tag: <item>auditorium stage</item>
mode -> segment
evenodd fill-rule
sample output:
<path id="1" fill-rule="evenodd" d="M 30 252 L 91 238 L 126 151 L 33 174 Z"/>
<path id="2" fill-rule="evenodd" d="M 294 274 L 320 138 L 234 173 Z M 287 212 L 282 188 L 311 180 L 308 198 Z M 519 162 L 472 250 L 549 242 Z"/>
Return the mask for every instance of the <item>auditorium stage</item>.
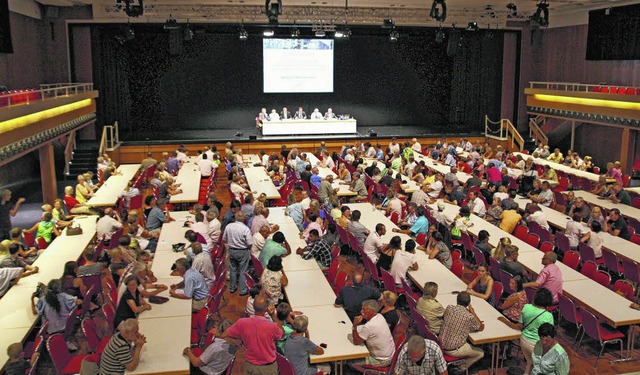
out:
<path id="1" fill-rule="evenodd" d="M 288 136 L 284 135 L 270 136 L 257 135 L 255 128 L 241 128 L 236 127 L 213 129 L 177 129 L 169 131 L 156 131 L 152 132 L 138 131 L 133 134 L 121 133 L 120 137 L 124 145 L 140 145 L 179 144 L 200 143 L 204 142 L 249 141 L 249 136 L 256 136 L 256 141 L 274 141 L 348 139 L 376 139 L 369 136 L 372 131 L 380 138 L 387 138 L 391 137 L 406 138 L 416 137 L 421 138 L 446 137 L 473 137 L 482 136 L 483 132 L 468 133 L 454 132 L 457 127 L 465 130 L 465 126 L 448 125 L 444 126 L 419 126 L 413 125 L 397 126 L 357 126 L 357 133 L 345 134 L 319 135 L 304 135 Z"/>

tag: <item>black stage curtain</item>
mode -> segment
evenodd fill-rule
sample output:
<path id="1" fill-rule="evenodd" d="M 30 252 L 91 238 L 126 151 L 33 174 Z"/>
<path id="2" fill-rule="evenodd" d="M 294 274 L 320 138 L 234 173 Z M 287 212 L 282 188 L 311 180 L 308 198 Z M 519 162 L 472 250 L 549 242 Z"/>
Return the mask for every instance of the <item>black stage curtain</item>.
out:
<path id="1" fill-rule="evenodd" d="M 0 0 L 0 53 L 13 53 L 13 49 L 12 42 L 10 24 L 10 17 L 9 13 L 8 0 Z"/>
<path id="2" fill-rule="evenodd" d="M 589 18 L 586 57 L 586 60 L 636 60 L 640 59 L 640 5 L 630 5 L 626 6 L 595 10 L 589 12 Z"/>
<path id="3" fill-rule="evenodd" d="M 450 131 L 452 108 L 461 108 L 466 112 L 463 119 L 457 119 L 459 131 L 476 132 L 485 129 L 481 117 L 486 113 L 499 113 L 502 63 L 502 36 L 498 32 L 493 39 L 482 39 L 466 42 L 458 55 L 447 57 L 447 43 L 435 43 L 435 29 L 403 29 L 397 43 L 389 42 L 388 29 L 353 29 L 353 36 L 348 40 L 336 40 L 334 57 L 334 92 L 326 94 L 264 94 L 262 90 L 262 38 L 254 30 L 247 41 L 239 42 L 235 27 L 207 26 L 206 32 L 197 32 L 191 41 L 183 42 L 181 55 L 170 55 L 169 34 L 159 26 L 135 25 L 135 39 L 121 44 L 115 39 L 123 30 L 109 25 L 95 25 L 93 29 L 93 51 L 94 80 L 101 94 L 99 109 L 101 122 L 108 124 L 118 119 L 125 140 L 140 140 L 141 133 L 207 129 L 233 129 L 253 131 L 255 118 L 261 107 L 280 109 L 285 106 L 292 111 L 301 105 L 308 114 L 316 107 L 322 111 L 331 106 L 336 113 L 348 113 L 357 119 L 360 127 L 420 125 L 438 131 Z"/>

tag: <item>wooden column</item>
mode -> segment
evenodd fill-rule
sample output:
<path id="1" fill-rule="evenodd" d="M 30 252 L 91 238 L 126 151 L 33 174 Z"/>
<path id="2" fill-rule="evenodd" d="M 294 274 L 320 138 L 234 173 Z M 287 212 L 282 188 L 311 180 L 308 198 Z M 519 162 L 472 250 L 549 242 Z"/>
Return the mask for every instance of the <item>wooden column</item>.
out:
<path id="1" fill-rule="evenodd" d="M 41 181 L 43 197 L 43 202 L 53 204 L 53 202 L 57 197 L 57 185 L 55 169 L 54 150 L 52 142 L 48 142 L 38 149 L 39 153 L 40 168 L 41 174 Z"/>
<path id="2" fill-rule="evenodd" d="M 621 145 L 620 154 L 621 169 L 625 175 L 630 173 L 629 157 L 630 145 L 630 127 L 624 127 L 622 133 Z"/>

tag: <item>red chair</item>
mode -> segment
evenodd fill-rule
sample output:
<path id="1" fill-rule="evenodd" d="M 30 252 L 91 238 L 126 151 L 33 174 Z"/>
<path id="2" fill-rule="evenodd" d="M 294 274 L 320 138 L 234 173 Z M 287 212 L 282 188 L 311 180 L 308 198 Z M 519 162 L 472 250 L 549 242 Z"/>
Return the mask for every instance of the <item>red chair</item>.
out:
<path id="1" fill-rule="evenodd" d="M 405 295 L 410 295 L 415 300 L 419 298 L 421 296 L 417 293 L 414 293 L 413 288 L 409 284 L 406 279 L 407 278 L 402 278 L 401 281 L 402 287 L 405 293 Z"/>
<path id="2" fill-rule="evenodd" d="M 339 267 L 339 263 L 338 259 L 334 258 L 332 261 L 330 266 L 328 270 L 322 272 L 324 273 L 326 277 L 328 282 L 332 285 L 336 282 L 335 281 Z"/>
<path id="3" fill-rule="evenodd" d="M 452 261 L 461 260 L 462 256 L 461 252 L 458 250 L 451 250 L 451 255 Z"/>
<path id="4" fill-rule="evenodd" d="M 402 335 L 400 339 L 395 342 L 395 350 L 390 364 L 386 366 L 363 365 L 363 369 L 364 369 L 363 373 L 366 374 L 371 372 L 380 374 L 385 375 L 391 375 L 395 374 L 395 369 L 401 349 L 405 342 L 405 337 Z"/>
<path id="5" fill-rule="evenodd" d="M 390 291 L 396 294 L 397 295 L 404 294 L 404 290 L 402 289 L 399 290 L 396 285 L 395 281 L 393 277 L 389 272 L 384 269 L 380 269 L 380 273 L 383 284 L 385 289 Z"/>
<path id="6" fill-rule="evenodd" d="M 637 284 L 640 283 L 640 272 L 638 268 L 638 264 L 635 262 L 626 258 L 622 258 L 622 264 L 625 278 L 626 278 Z"/>
<path id="7" fill-rule="evenodd" d="M 457 261 L 453 261 L 453 263 L 451 267 L 451 271 L 459 278 L 461 279 L 463 274 L 464 268 L 464 264 L 459 260 L 455 260 Z"/>
<path id="8" fill-rule="evenodd" d="M 68 351 L 66 342 L 62 334 L 54 334 L 47 339 L 47 349 L 58 375 L 75 374 L 80 373 L 81 363 L 84 358 L 88 356 L 85 354 L 72 356 Z"/>
<path id="9" fill-rule="evenodd" d="M 502 283 L 498 281 L 494 281 L 493 296 L 493 306 L 497 308 L 500 304 L 500 302 L 504 289 Z"/>
<path id="10" fill-rule="evenodd" d="M 104 316 L 108 323 L 112 333 L 113 331 L 114 333 L 114 327 L 115 317 L 116 313 L 114 307 L 110 304 L 105 302 L 101 308 Z"/>
<path id="11" fill-rule="evenodd" d="M 540 238 L 538 234 L 532 233 L 528 233 L 525 239 L 525 242 L 535 248 L 539 248 L 538 247 L 540 243 Z"/>
<path id="12" fill-rule="evenodd" d="M 419 233 L 416 238 L 416 243 L 422 246 L 425 246 L 426 244 L 427 237 L 426 234 L 422 233 Z M 640 201 L 640 198 L 639 199 Z"/>
<path id="13" fill-rule="evenodd" d="M 104 339 L 100 340 L 98 333 L 98 329 L 96 324 L 91 318 L 87 317 L 82 320 L 81 327 L 82 331 L 86 338 L 90 349 L 92 353 L 101 354 L 104 349 L 108 343 L 110 339 L 109 337 L 105 337 Z"/>
<path id="14" fill-rule="evenodd" d="M 567 297 L 562 294 L 558 294 L 558 299 L 560 316 L 567 321 L 575 325 L 577 329 L 576 335 L 574 338 L 574 342 L 576 341 L 582 328 L 582 318 L 577 309 L 574 303 L 571 299 Z"/>
<path id="15" fill-rule="evenodd" d="M 566 253 L 565 252 L 562 262 L 569 267 L 575 270 L 577 270 L 578 267 L 580 263 L 580 257 L 578 253 L 573 251 L 570 251 Z"/>
<path id="16" fill-rule="evenodd" d="M 511 294 L 515 292 L 514 290 L 511 290 L 510 285 L 510 280 L 514 277 L 511 274 L 501 269 L 499 271 L 500 277 L 499 279 L 503 286 L 503 293 Z"/>
<path id="17" fill-rule="evenodd" d="M 37 248 L 41 250 L 43 250 L 47 248 L 48 247 L 48 243 L 46 241 L 43 237 L 38 237 L 37 239 L 36 237 L 37 244 Z"/>
<path id="18" fill-rule="evenodd" d="M 336 277 L 335 283 L 333 289 L 335 294 L 337 295 L 340 291 L 346 284 L 347 278 L 347 274 L 343 271 L 339 271 Z"/>
<path id="19" fill-rule="evenodd" d="M 617 94 L 618 92 L 618 87 L 610 87 L 609 89 L 609 93 L 613 94 Z"/>
<path id="20" fill-rule="evenodd" d="M 616 254 L 609 251 L 605 249 L 602 249 L 602 252 L 605 266 L 610 273 L 615 273 L 615 275 L 620 276 L 624 271 L 623 267 L 618 260 Z"/>
<path id="21" fill-rule="evenodd" d="M 636 244 L 640 245 L 640 235 L 636 233 L 631 236 L 630 241 Z"/>
<path id="22" fill-rule="evenodd" d="M 598 268 L 595 262 L 589 260 L 587 261 L 586 261 L 582 264 L 581 273 L 585 276 L 591 279 L 593 279 L 595 275 L 598 271 Z"/>
<path id="23" fill-rule="evenodd" d="M 399 212 L 393 212 L 391 215 L 390 219 L 393 223 L 397 225 L 399 223 L 399 219 L 400 217 L 398 213 Z"/>
<path id="24" fill-rule="evenodd" d="M 34 237 L 31 233 L 25 232 L 23 230 L 23 236 L 26 246 L 30 248 L 36 246 Z"/>
<path id="25" fill-rule="evenodd" d="M 583 326 L 584 332 L 590 337 L 599 342 L 601 349 L 595 362 L 594 367 L 597 366 L 597 363 L 604 350 L 605 345 L 619 342 L 620 346 L 620 352 L 622 355 L 623 347 L 623 340 L 625 335 L 618 331 L 604 324 L 601 324 L 593 314 L 586 310 L 582 310 L 581 313 L 583 321 Z M 578 347 L 581 344 L 584 334 L 583 335 L 578 343 Z"/>
<path id="26" fill-rule="evenodd" d="M 251 257 L 251 261 L 254 268 L 255 273 L 258 278 L 260 278 L 264 270 L 264 269 L 261 263 L 258 258 L 257 259 L 254 255 L 250 255 Z"/>
<path id="27" fill-rule="evenodd" d="M 559 231 L 557 232 L 556 233 L 555 244 L 561 254 L 564 254 L 570 251 L 571 251 L 570 243 L 569 240 L 564 233 L 563 233 Z"/>
<path id="28" fill-rule="evenodd" d="M 254 280 L 254 279 L 248 272 L 244 272 L 247 288 L 250 289 L 258 283 Z"/>
<path id="29" fill-rule="evenodd" d="M 276 360 L 279 372 L 280 375 L 296 375 L 293 367 L 289 360 L 280 354 L 277 354 L 277 356 Z"/>
<path id="30" fill-rule="evenodd" d="M 489 260 L 490 262 L 490 269 L 492 278 L 497 281 L 500 280 L 500 271 L 501 265 L 500 261 L 499 261 L 492 257 L 491 256 Z"/>
<path id="31" fill-rule="evenodd" d="M 635 289 L 633 285 L 627 281 L 623 280 L 619 280 L 614 283 L 614 284 L 612 288 L 613 291 L 623 295 L 623 296 L 629 300 L 634 301 Z"/>
<path id="32" fill-rule="evenodd" d="M 598 174 L 600 174 L 600 168 L 596 166 L 594 166 L 593 171 L 593 173 Z"/>
<path id="33" fill-rule="evenodd" d="M 514 231 L 514 236 L 523 241 L 525 241 L 528 233 L 528 229 L 526 227 L 519 225 L 517 225 Z"/>
<path id="34" fill-rule="evenodd" d="M 545 253 L 554 251 L 554 247 L 555 247 L 553 243 L 546 241 L 540 245 L 540 250 Z"/>
<path id="35" fill-rule="evenodd" d="M 597 271 L 593 277 L 592 278 L 593 280 L 607 288 L 611 285 L 611 277 L 607 272 L 603 271 Z"/>

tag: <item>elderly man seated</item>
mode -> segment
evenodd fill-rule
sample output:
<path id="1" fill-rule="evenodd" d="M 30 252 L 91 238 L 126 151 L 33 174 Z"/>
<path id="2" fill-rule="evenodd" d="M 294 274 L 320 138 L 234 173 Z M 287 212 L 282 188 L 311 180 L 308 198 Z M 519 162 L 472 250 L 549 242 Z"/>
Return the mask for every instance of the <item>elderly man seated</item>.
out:
<path id="1" fill-rule="evenodd" d="M 390 330 L 384 317 L 378 312 L 380 308 L 379 304 L 377 300 L 370 299 L 362 302 L 361 314 L 355 317 L 353 322 L 352 333 L 353 343 L 357 345 L 365 344 L 370 353 L 368 357 L 350 362 L 352 366 L 356 367 L 364 365 L 385 366 L 390 365 L 395 349 L 395 344 Z M 363 325 L 360 324 L 365 320 L 368 321 Z"/>
<path id="2" fill-rule="evenodd" d="M 182 299 L 192 299 L 192 312 L 198 312 L 205 306 L 209 296 L 209 290 L 204 276 L 198 272 L 195 268 L 191 268 L 190 262 L 185 258 L 180 258 L 174 263 L 176 275 L 183 277 L 183 281 L 177 284 L 170 285 L 170 295 L 175 298 Z"/>
<path id="3" fill-rule="evenodd" d="M 137 320 L 133 319 L 127 319 L 118 326 L 118 331 L 112 336 L 100 357 L 100 370 L 99 374 L 122 375 L 125 371 L 132 371 L 136 369 L 139 363 L 142 350 L 146 340 L 145 336 L 139 333 L 139 328 Z"/>
<path id="4" fill-rule="evenodd" d="M 446 373 L 447 369 L 447 365 L 443 355 L 442 351 L 436 342 L 424 338 L 418 335 L 414 335 L 401 347 L 394 372 L 396 375 L 407 374 L 434 374 L 434 366 L 440 374 Z"/>
<path id="5" fill-rule="evenodd" d="M 370 299 L 380 300 L 381 294 L 379 290 L 367 285 L 363 285 L 363 273 L 355 272 L 352 276 L 352 285 L 346 286 L 341 289 L 335 301 L 335 307 L 344 307 L 346 313 L 352 321 L 360 314 L 363 302 Z"/>

